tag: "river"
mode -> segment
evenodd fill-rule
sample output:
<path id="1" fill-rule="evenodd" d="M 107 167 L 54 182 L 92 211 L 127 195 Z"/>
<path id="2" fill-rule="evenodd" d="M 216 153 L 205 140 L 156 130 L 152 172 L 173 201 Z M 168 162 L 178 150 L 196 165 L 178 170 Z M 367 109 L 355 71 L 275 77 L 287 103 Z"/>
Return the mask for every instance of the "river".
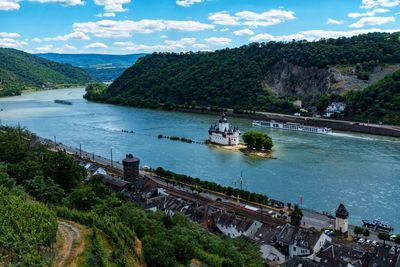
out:
<path id="1" fill-rule="evenodd" d="M 261 159 L 205 145 L 176 142 L 166 139 L 157 139 L 159 134 L 189 138 L 198 141 L 206 140 L 209 126 L 219 118 L 213 116 L 124 107 L 88 102 L 82 98 L 84 89 L 62 89 L 58 90 L 27 93 L 21 96 L 0 99 L 0 118 L 3 124 L 14 125 L 20 124 L 40 136 L 54 140 L 55 135 L 58 142 L 77 147 L 82 143 L 82 149 L 107 157 L 113 148 L 114 159 L 122 159 L 126 153 L 131 153 L 140 158 L 142 163 L 155 167 L 159 166 L 173 171 L 235 187 L 242 171 L 244 178 L 244 189 L 265 194 L 270 197 L 286 202 L 298 203 L 301 195 L 303 199 L 303 207 L 331 212 L 342 202 L 349 210 L 351 223 L 361 225 L 361 218 L 380 218 L 393 224 L 397 233 L 400 229 L 400 139 L 350 133 L 336 133 L 332 136 L 318 135 L 270 129 L 261 129 L 271 136 L 275 144 L 273 154 L 276 159 Z M 251 120 L 228 118 L 233 126 L 239 126 L 242 132 L 252 129 Z M 53 99 L 65 99 L 74 103 L 70 106 L 53 103 Z M 135 132 L 123 134 L 122 129 Z"/>

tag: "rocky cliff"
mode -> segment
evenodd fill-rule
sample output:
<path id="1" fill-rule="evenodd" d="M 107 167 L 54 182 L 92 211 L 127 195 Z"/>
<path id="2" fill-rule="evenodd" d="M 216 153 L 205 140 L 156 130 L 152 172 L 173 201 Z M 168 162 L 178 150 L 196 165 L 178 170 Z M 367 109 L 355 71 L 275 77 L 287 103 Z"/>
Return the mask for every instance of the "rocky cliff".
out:
<path id="1" fill-rule="evenodd" d="M 326 93 L 330 93 L 339 94 L 351 90 L 360 90 L 392 73 L 400 68 L 400 64 L 384 64 L 373 69 L 370 73 L 370 79 L 366 81 L 358 79 L 355 73 L 354 65 L 345 65 L 331 66 L 326 68 L 310 67 L 306 67 L 295 65 L 282 59 L 266 71 L 265 80 L 268 86 L 280 96 L 293 96 L 307 99 L 314 98 Z"/>

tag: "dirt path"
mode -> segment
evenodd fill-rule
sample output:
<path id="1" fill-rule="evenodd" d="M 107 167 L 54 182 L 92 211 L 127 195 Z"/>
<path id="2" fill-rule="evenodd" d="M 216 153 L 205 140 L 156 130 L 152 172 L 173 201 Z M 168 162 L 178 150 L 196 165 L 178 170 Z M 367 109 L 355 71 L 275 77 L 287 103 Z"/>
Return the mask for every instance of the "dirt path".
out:
<path id="1" fill-rule="evenodd" d="M 76 264 L 77 256 L 83 252 L 85 247 L 82 230 L 79 226 L 74 224 L 70 222 L 58 220 L 58 230 L 57 237 L 58 249 L 58 253 L 55 266 L 58 267 L 66 266 L 70 266 L 74 267 L 78 264 Z"/>

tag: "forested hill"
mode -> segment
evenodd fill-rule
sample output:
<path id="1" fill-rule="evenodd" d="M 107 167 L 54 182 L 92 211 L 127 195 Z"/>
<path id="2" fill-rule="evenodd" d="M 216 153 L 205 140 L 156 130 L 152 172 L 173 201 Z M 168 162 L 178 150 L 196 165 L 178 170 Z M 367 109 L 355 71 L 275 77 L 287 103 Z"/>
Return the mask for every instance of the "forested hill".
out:
<path id="1" fill-rule="evenodd" d="M 382 122 L 400 125 L 400 70 L 399 70 L 383 79 L 375 84 L 362 91 L 352 92 L 346 95 L 346 101 L 348 106 L 347 113 L 347 117 L 356 120 L 369 120 L 373 122 Z"/>
<path id="2" fill-rule="evenodd" d="M 325 93 L 340 93 L 344 91 L 343 84 L 346 77 L 352 80 L 348 83 L 362 84 L 362 89 L 369 85 L 369 77 L 389 66 L 394 66 L 389 73 L 393 72 L 400 61 L 400 44 L 399 33 L 392 34 L 382 33 L 371 33 L 348 38 L 331 39 L 312 42 L 303 41 L 255 43 L 232 49 L 225 49 L 213 52 L 184 53 L 180 54 L 170 53 L 156 53 L 141 58 L 110 85 L 105 94 L 97 96 L 95 100 L 122 104 L 143 106 L 149 102 L 153 102 L 215 106 L 229 108 L 237 107 L 245 109 L 253 109 L 277 111 L 290 109 L 290 104 L 281 98 L 291 99 L 298 98 L 314 98 Z"/>
<path id="3" fill-rule="evenodd" d="M 76 84 L 83 85 L 94 80 L 91 76 L 81 69 L 67 64 L 62 64 L 50 61 L 22 51 L 6 48 L 0 48 L 0 96 L 20 94 L 21 90 L 32 88 L 49 87 L 62 86 Z"/>
<path id="4" fill-rule="evenodd" d="M 65 63 L 85 69 L 91 76 L 96 78 L 99 81 L 105 82 L 112 81 L 122 74 L 125 70 L 137 61 L 138 59 L 147 54 L 137 54 L 119 55 L 97 54 L 72 54 L 50 53 L 45 53 L 41 54 L 35 54 L 38 56 L 50 60 L 61 63 Z"/>

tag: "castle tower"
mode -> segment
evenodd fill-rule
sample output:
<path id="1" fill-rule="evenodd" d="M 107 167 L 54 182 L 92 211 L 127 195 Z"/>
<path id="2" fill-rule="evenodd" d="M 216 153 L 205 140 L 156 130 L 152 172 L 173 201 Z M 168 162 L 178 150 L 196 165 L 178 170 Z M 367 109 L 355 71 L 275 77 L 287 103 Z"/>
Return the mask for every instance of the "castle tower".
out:
<path id="1" fill-rule="evenodd" d="M 349 213 L 343 204 L 341 203 L 338 207 L 336 211 L 336 215 L 335 230 L 340 233 L 345 234 L 347 234 L 348 230 L 348 221 Z"/>
<path id="2" fill-rule="evenodd" d="M 123 162 L 123 167 L 124 179 L 129 182 L 133 183 L 134 181 L 138 179 L 139 175 L 139 166 L 140 160 L 132 155 L 133 154 L 127 154 L 125 159 L 123 159 L 122 164 Z"/>
<path id="3" fill-rule="evenodd" d="M 219 121 L 219 127 L 218 127 L 220 132 L 224 132 L 229 130 L 229 123 L 224 112 L 223 112 L 221 117 Z"/>

